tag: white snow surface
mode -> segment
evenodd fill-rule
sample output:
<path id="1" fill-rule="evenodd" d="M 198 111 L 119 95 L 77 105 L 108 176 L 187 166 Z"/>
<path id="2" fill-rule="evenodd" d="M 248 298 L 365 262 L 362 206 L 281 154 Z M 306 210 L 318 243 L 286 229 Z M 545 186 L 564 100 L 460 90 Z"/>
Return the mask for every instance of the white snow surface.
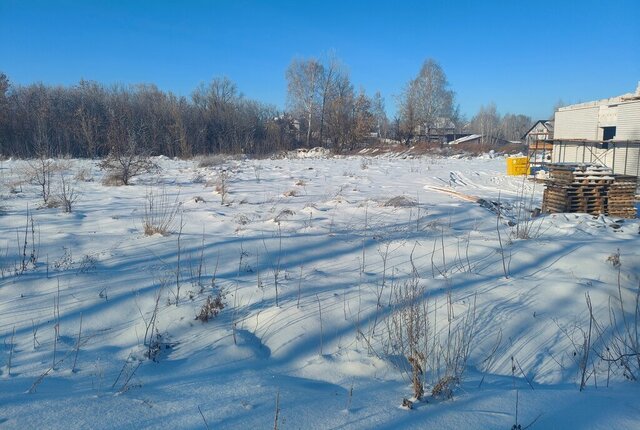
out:
<path id="1" fill-rule="evenodd" d="M 639 383 L 627 380 L 618 369 L 592 357 L 590 363 L 596 370 L 581 393 L 579 365 L 574 354 L 590 321 L 584 294 L 589 293 L 598 322 L 609 322 L 609 304 L 618 299 L 618 281 L 625 302 L 632 308 L 640 279 L 640 221 L 575 214 L 544 215 L 531 221 L 531 239 L 517 239 L 513 224 L 524 218 L 520 203 L 541 205 L 542 185 L 507 175 L 504 157 L 451 158 L 349 157 L 310 157 L 309 153 L 282 159 L 232 160 L 210 167 L 198 167 L 198 162 L 158 158 L 162 172 L 136 177 L 129 186 L 105 186 L 96 161 L 61 159 L 62 171 L 53 174 L 54 192 L 62 172 L 69 179 L 84 169 L 86 179 L 72 181 L 79 197 L 70 214 L 55 208 L 42 208 L 37 186 L 25 181 L 28 163 L 19 159 L 0 162 L 0 335 L 3 341 L 0 365 L 0 428 L 274 428 L 278 396 L 277 428 L 360 429 L 484 429 L 521 427 L 606 429 L 640 428 Z M 401 358 L 385 354 L 386 328 L 391 290 L 414 276 L 424 286 L 435 333 L 447 329 L 447 318 L 459 318 L 476 302 L 475 334 L 465 374 L 449 400 L 426 398 L 407 411 L 399 405 L 413 394 Z M 165 191 L 170 204 L 181 203 L 171 234 L 145 236 L 142 227 L 147 193 Z M 163 346 L 155 362 L 145 357 L 144 334 L 154 309 L 154 294 L 160 294 L 156 327 Z M 207 324 L 194 319 L 208 295 L 223 292 L 226 307 Z M 215 186 L 221 169 L 228 171 L 226 206 Z M 501 203 L 502 217 L 476 202 L 477 198 Z M 607 259 L 620 251 L 620 271 Z M 426 374 L 427 394 L 439 375 Z M 384 205 L 396 196 L 407 205 Z M 453 304 L 452 317 L 444 307 L 449 295 Z"/>

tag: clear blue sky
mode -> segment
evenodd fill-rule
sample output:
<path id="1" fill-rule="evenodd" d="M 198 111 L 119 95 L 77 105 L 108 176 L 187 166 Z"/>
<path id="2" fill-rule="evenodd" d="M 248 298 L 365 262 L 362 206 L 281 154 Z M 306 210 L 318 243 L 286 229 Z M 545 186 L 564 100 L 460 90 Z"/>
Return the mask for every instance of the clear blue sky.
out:
<path id="1" fill-rule="evenodd" d="M 434 57 L 444 69 L 464 114 L 472 116 L 481 105 L 495 102 L 500 112 L 524 113 L 538 119 L 549 115 L 559 98 L 567 102 L 587 101 L 632 92 L 640 79 L 640 0 L 510 1 L 352 1 L 348 0 L 248 1 L 90 1 L 56 1 L 0 0 L 0 68 L 15 84 L 39 83 L 73 85 L 82 78 L 107 83 L 155 83 L 159 88 L 187 96 L 201 82 L 223 74 L 234 81 L 246 96 L 285 108 L 286 92 L 285 70 L 294 57 L 320 56 L 332 50 L 348 67 L 354 84 L 372 94 L 378 89 L 385 96 L 389 113 L 395 112 L 395 96 L 418 71 L 425 58 Z"/>

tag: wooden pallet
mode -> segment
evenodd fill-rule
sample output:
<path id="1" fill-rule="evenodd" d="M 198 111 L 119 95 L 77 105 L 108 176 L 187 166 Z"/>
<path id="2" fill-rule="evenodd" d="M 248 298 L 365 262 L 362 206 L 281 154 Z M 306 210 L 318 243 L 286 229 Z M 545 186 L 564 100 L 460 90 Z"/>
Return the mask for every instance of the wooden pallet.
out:
<path id="1" fill-rule="evenodd" d="M 588 213 L 596 215 L 605 214 L 616 217 L 635 218 L 636 214 L 635 204 L 636 200 L 635 193 L 637 185 L 637 178 L 632 176 L 614 175 L 611 169 L 601 166 L 582 164 L 557 163 L 549 165 L 549 175 L 550 179 L 546 180 L 546 187 L 543 194 L 543 211 L 551 213 L 574 212 Z"/>

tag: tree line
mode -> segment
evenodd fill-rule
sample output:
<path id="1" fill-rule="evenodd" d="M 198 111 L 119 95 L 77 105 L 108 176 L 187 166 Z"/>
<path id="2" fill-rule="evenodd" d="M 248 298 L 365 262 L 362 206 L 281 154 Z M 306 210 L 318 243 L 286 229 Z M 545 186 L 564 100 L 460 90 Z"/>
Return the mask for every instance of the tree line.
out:
<path id="1" fill-rule="evenodd" d="M 225 77 L 218 77 L 200 85 L 187 97 L 163 91 L 151 84 L 108 86 L 97 82 L 82 80 L 74 86 L 53 86 L 36 83 L 28 85 L 12 85 L 5 74 L 0 73 L 0 155 L 24 157 L 104 157 L 113 152 L 186 157 L 201 154 L 228 153 L 260 155 L 301 147 L 324 146 L 339 152 L 389 139 L 410 143 L 429 138 L 431 133 L 445 129 L 461 133 L 480 133 L 508 140 L 519 139 L 532 123 L 528 116 L 507 114 L 501 117 L 493 104 L 483 108 L 469 122 L 462 116 L 443 69 L 434 59 L 426 60 L 417 76 L 408 83 L 397 98 L 397 114 L 391 121 L 387 118 L 384 99 L 379 91 L 370 97 L 363 88 L 356 89 L 345 66 L 336 58 L 325 59 L 294 59 L 286 70 L 287 92 L 287 110 L 282 112 L 274 106 L 244 97 L 234 82 Z"/>
<path id="2" fill-rule="evenodd" d="M 143 153 L 185 157 L 203 153 L 244 152 L 253 153 L 273 151 L 291 145 L 283 129 L 284 124 L 277 120 L 277 111 L 274 107 L 244 98 L 234 83 L 225 78 L 217 78 L 196 88 L 189 99 L 169 92 L 163 92 L 153 85 L 111 86 L 84 80 L 71 87 L 51 86 L 36 84 L 24 86 L 11 86 L 3 74 L 0 78 L 0 154 L 25 157 L 46 156 L 102 157 L 114 151 L 128 150 Z"/>

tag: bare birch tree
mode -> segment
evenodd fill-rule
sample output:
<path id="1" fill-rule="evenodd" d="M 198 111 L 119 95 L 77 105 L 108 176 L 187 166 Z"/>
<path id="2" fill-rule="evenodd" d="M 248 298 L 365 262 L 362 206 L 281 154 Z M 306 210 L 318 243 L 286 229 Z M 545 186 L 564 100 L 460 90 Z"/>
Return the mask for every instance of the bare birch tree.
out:
<path id="1" fill-rule="evenodd" d="M 445 74 L 441 66 L 434 59 L 428 59 L 423 64 L 416 78 L 410 81 L 399 98 L 398 109 L 400 115 L 398 130 L 406 144 L 418 133 L 428 134 L 429 130 L 436 127 L 438 123 L 445 121 L 451 121 L 454 115 L 454 103 L 455 93 L 451 90 Z"/>
<path id="2" fill-rule="evenodd" d="M 389 121 L 386 114 L 385 107 L 385 103 L 384 99 L 379 91 L 374 94 L 371 108 L 375 123 L 375 130 L 379 138 L 388 138 Z"/>
<path id="3" fill-rule="evenodd" d="M 324 78 L 324 68 L 320 62 L 316 59 L 302 60 L 294 59 L 286 71 L 287 87 L 288 90 L 287 95 L 289 107 L 294 113 L 304 117 L 306 120 L 306 144 L 309 148 L 312 134 L 313 118 L 318 105 L 322 103 L 319 99 Z"/>

